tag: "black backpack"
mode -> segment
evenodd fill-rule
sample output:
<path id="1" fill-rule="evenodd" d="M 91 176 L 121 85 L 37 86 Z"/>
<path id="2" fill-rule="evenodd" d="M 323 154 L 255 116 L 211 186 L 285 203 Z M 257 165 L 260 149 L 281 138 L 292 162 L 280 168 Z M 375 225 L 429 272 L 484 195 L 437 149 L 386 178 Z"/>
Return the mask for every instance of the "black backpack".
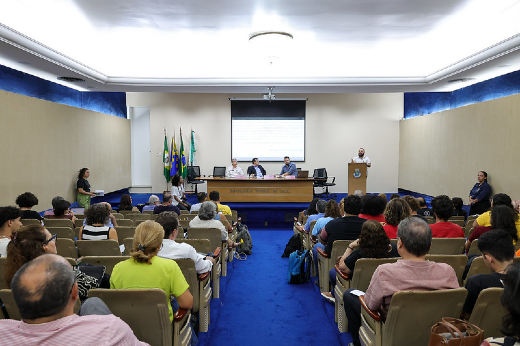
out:
<path id="1" fill-rule="evenodd" d="M 290 239 L 285 248 L 284 252 L 281 257 L 285 258 L 291 256 L 289 255 L 295 251 L 303 249 L 302 248 L 302 244 L 301 239 L 299 234 L 294 234 Z"/>
<path id="2" fill-rule="evenodd" d="M 309 280 L 310 276 L 310 269 L 312 262 L 309 251 L 305 250 L 306 251 L 295 251 L 289 255 L 289 264 L 288 268 L 287 277 L 288 283 L 293 284 L 300 284 L 305 283 Z"/>
<path id="3" fill-rule="evenodd" d="M 237 230 L 238 232 L 236 241 L 240 243 L 241 243 L 236 249 L 237 253 L 243 253 L 247 255 L 251 255 L 253 246 L 251 236 L 247 226 L 243 224 L 238 224 L 237 226 Z"/>

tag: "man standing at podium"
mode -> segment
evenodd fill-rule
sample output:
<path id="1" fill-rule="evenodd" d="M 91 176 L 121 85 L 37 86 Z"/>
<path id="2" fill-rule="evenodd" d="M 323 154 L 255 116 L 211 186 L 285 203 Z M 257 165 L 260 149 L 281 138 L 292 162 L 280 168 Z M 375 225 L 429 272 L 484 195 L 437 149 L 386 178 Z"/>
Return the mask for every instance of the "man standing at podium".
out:
<path id="1" fill-rule="evenodd" d="M 358 157 L 356 157 L 352 158 L 351 162 L 354 163 L 366 163 L 367 165 L 367 167 L 371 167 L 371 163 L 370 159 L 366 156 L 365 155 L 365 151 L 363 148 L 359 148 L 358 155 Z"/>

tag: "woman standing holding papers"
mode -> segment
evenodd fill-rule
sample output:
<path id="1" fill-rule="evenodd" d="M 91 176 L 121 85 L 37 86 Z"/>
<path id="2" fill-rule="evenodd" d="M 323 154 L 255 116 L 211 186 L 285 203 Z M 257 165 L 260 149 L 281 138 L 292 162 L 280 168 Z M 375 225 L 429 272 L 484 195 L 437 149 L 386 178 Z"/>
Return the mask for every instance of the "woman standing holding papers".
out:
<path id="1" fill-rule="evenodd" d="M 487 181 L 487 173 L 484 171 L 479 171 L 477 177 L 478 182 L 474 185 L 469 194 L 469 200 L 470 208 L 469 215 L 481 214 L 487 211 L 491 207 L 490 203 L 489 198 L 491 194 L 491 188 Z"/>
<path id="2" fill-rule="evenodd" d="M 232 160 L 232 165 L 227 168 L 226 171 L 225 176 L 229 178 L 234 178 L 238 175 L 244 175 L 242 168 L 240 168 L 237 164 L 237 160 L 238 159 L 234 158 Z"/>
<path id="3" fill-rule="evenodd" d="M 97 195 L 90 192 L 90 185 L 87 179 L 89 179 L 90 173 L 88 168 L 82 168 L 79 172 L 78 176 L 77 187 L 78 194 L 77 195 L 77 200 L 80 206 L 81 207 L 86 208 L 90 207 L 91 198 Z"/>

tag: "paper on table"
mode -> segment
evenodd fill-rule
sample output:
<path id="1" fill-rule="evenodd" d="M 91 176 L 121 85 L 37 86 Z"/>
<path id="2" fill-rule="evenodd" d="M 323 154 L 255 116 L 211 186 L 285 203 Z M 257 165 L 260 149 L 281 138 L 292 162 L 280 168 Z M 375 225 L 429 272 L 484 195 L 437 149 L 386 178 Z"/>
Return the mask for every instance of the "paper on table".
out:
<path id="1" fill-rule="evenodd" d="M 349 292 L 354 295 L 359 296 L 365 295 L 365 292 L 358 290 L 353 290 Z"/>
<path id="2" fill-rule="evenodd" d="M 97 196 L 104 196 L 104 190 L 95 190 L 96 197 Z"/>

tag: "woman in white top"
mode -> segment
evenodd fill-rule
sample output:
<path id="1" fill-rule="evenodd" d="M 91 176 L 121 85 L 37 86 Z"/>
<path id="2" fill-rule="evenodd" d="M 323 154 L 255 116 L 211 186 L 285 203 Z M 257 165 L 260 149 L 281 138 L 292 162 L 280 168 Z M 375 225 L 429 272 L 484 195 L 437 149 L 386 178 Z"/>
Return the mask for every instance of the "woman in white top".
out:
<path id="1" fill-rule="evenodd" d="M 232 248 L 241 244 L 232 242 L 232 240 L 228 239 L 228 232 L 222 222 L 218 220 L 214 220 L 217 214 L 217 206 L 215 202 L 211 201 L 207 201 L 202 203 L 198 215 L 194 219 L 190 221 L 189 226 L 191 228 L 215 228 L 221 230 L 221 238 L 222 242 L 227 242 L 228 247 Z"/>
<path id="2" fill-rule="evenodd" d="M 242 169 L 237 165 L 237 160 L 238 159 L 234 158 L 232 160 L 232 165 L 227 168 L 225 173 L 226 177 L 233 178 L 237 176 L 238 175 L 244 175 L 244 173 Z"/>
<path id="3" fill-rule="evenodd" d="M 185 191 L 183 186 L 184 180 L 180 175 L 174 175 L 171 180 L 172 186 L 171 193 L 173 197 L 172 205 L 177 207 L 182 210 L 191 210 L 191 204 L 186 200 Z"/>
<path id="4" fill-rule="evenodd" d="M 79 239 L 84 240 L 100 240 L 113 239 L 117 241 L 118 239 L 117 233 L 115 229 L 106 225 L 110 214 L 110 212 L 105 204 L 99 203 L 93 205 L 87 209 L 86 216 L 86 225 L 81 227 L 79 234 Z"/>

